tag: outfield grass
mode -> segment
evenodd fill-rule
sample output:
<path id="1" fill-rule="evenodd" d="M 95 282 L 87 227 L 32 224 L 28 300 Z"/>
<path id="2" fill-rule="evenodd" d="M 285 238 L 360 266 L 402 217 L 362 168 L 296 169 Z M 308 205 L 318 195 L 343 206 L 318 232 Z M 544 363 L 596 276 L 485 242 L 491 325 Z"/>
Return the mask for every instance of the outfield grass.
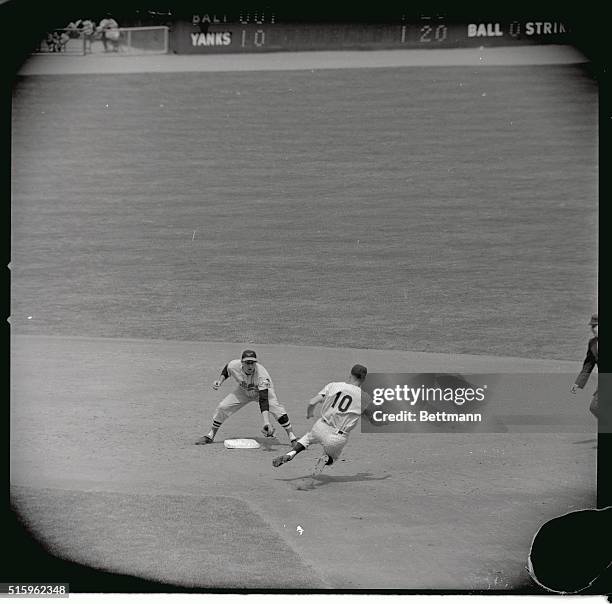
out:
<path id="1" fill-rule="evenodd" d="M 235 341 L 484 354 L 580 360 L 586 344 L 588 318 L 596 307 L 597 88 L 582 66 L 502 67 L 443 67 L 235 73 L 197 73 L 26 77 L 18 80 L 14 93 L 12 241 L 12 327 L 15 333 Z"/>

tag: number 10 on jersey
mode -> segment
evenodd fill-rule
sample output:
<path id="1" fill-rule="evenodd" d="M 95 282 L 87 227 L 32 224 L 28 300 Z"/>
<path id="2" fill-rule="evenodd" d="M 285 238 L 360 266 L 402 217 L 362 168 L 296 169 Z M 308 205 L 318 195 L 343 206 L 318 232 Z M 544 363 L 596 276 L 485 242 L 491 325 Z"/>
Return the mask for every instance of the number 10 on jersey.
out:
<path id="1" fill-rule="evenodd" d="M 340 390 L 336 395 L 332 404 L 330 408 L 335 408 L 338 403 L 338 411 L 342 412 L 346 412 L 349 408 L 351 404 L 353 399 L 350 395 L 346 394 L 340 399 L 341 395 L 344 394 Z"/>

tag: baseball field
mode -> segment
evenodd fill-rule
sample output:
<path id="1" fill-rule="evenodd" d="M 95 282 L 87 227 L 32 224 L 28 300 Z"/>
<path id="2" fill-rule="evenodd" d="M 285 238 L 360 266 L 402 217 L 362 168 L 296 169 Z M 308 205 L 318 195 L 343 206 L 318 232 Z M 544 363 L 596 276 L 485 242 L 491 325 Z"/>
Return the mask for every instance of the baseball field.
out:
<path id="1" fill-rule="evenodd" d="M 565 49 L 549 47 L 546 61 L 531 47 L 531 60 L 520 50 L 447 51 L 423 62 L 419 53 L 342 53 L 343 63 L 330 68 L 319 53 L 275 54 L 246 68 L 221 57 L 161 57 L 146 61 L 124 57 L 42 57 L 24 67 L 14 87 L 12 147 L 11 362 L 11 491 L 13 506 L 31 532 L 55 555 L 94 568 L 162 582 L 169 588 L 536 591 L 524 566 L 536 530 L 551 517 L 595 505 L 596 426 L 587 409 L 594 382 L 573 398 L 568 391 L 585 355 L 589 316 L 597 309 L 597 84 L 581 60 L 549 60 Z M 311 449 L 277 470 L 270 461 L 289 447 L 281 429 L 271 441 L 261 437 L 258 407 L 252 404 L 225 422 L 214 445 L 196 446 L 228 384 L 216 393 L 209 387 L 225 363 L 253 347 L 270 374 L 298 435 L 310 429 L 304 405 L 326 383 L 343 379 L 354 362 L 379 372 L 539 373 L 561 376 L 568 390 L 544 402 L 520 392 L 503 411 L 504 430 L 469 433 L 381 434 L 352 433 L 341 460 L 313 481 L 308 477 L 320 452 Z M 262 444 L 257 450 L 225 450 L 223 438 L 250 436 Z"/>

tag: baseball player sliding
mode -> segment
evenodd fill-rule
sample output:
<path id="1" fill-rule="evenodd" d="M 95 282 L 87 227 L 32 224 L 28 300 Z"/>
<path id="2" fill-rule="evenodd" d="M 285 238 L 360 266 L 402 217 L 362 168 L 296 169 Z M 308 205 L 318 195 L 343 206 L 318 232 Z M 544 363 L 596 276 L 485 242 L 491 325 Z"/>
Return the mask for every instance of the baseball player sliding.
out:
<path id="1" fill-rule="evenodd" d="M 225 365 L 218 379 L 213 382 L 212 388 L 217 391 L 222 383 L 231 376 L 238 384 L 237 388 L 229 394 L 219 403 L 213 416 L 211 430 L 197 441 L 196 445 L 211 444 L 224 421 L 247 404 L 254 400 L 258 400 L 263 422 L 262 434 L 267 437 L 272 437 L 275 431 L 270 422 L 270 413 L 274 416 L 278 422 L 285 430 L 292 444 L 297 441 L 292 429 L 288 416 L 284 407 L 278 402 L 270 375 L 263 365 L 258 362 L 256 353 L 252 350 L 245 350 L 242 354 L 241 359 L 232 360 Z"/>
<path id="2" fill-rule="evenodd" d="M 369 395 L 361 390 L 361 386 L 367 375 L 367 367 L 357 364 L 352 367 L 348 381 L 329 383 L 314 397 L 310 400 L 307 409 L 307 418 L 313 418 L 315 407 L 322 402 L 321 417 L 313 425 L 310 431 L 294 443 L 292 450 L 272 460 L 273 466 L 277 467 L 292 460 L 299 453 L 307 448 L 312 444 L 319 444 L 323 446 L 324 453 L 317 462 L 313 476 L 321 473 L 326 465 L 330 465 L 337 459 L 348 440 L 348 435 L 355 426 L 363 413 L 372 422 L 372 410 L 370 406 Z"/>

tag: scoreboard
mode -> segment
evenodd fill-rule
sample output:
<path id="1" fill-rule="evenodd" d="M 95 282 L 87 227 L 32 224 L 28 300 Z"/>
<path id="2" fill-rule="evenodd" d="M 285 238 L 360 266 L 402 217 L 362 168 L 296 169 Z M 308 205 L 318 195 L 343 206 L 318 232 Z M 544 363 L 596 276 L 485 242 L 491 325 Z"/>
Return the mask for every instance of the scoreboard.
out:
<path id="1" fill-rule="evenodd" d="M 400 14 L 370 21 L 331 20 L 327 21 L 301 20 L 270 10 L 238 11 L 234 13 L 214 13 L 194 10 L 175 18 L 171 31 L 171 45 L 177 54 L 202 54 L 221 53 L 313 50 L 459 48 L 535 44 L 572 44 L 571 26 L 565 21 L 551 17 L 494 19 L 488 18 L 466 18 L 459 20 L 443 14 Z"/>

